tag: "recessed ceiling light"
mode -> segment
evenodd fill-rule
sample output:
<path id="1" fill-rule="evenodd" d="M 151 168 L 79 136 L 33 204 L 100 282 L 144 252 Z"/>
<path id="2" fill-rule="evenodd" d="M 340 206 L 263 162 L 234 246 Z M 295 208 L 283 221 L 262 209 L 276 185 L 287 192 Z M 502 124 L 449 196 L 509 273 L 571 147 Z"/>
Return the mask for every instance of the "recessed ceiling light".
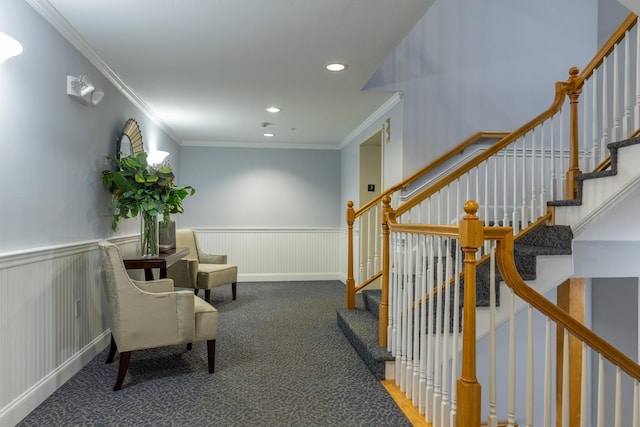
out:
<path id="1" fill-rule="evenodd" d="M 333 63 L 332 64 L 328 64 L 325 68 L 330 71 L 342 71 L 348 68 L 346 64 L 338 63 Z"/>
<path id="2" fill-rule="evenodd" d="M 271 113 L 277 113 L 281 111 L 281 108 L 275 106 L 271 106 L 267 108 L 266 107 L 266 111 L 270 112 Z"/>
<path id="3" fill-rule="evenodd" d="M 271 133 L 264 133 L 263 136 L 268 137 L 272 137 L 276 135 L 272 133 Z"/>

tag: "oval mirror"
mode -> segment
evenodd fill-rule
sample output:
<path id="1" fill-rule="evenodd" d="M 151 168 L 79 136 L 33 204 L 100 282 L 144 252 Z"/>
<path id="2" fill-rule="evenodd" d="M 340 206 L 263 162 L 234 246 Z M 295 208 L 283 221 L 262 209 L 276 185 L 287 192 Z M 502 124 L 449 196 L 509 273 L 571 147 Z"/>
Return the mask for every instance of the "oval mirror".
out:
<path id="1" fill-rule="evenodd" d="M 123 127 L 118 137 L 116 157 L 120 161 L 121 156 L 134 156 L 143 151 L 143 145 L 141 131 L 136 121 L 132 118 L 129 118 Z"/>

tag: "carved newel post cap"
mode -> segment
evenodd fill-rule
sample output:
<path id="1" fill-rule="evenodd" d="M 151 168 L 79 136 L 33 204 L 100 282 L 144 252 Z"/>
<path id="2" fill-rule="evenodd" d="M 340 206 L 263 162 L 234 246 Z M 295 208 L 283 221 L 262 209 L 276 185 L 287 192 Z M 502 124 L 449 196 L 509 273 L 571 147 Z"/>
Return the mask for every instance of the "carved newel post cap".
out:
<path id="1" fill-rule="evenodd" d="M 352 201 L 348 201 L 347 206 L 349 207 L 347 208 L 352 208 L 354 206 L 354 202 Z"/>
<path id="2" fill-rule="evenodd" d="M 469 216 L 476 216 L 477 211 L 478 213 L 479 205 L 475 200 L 467 200 L 464 205 L 464 209 L 465 213 Z"/>

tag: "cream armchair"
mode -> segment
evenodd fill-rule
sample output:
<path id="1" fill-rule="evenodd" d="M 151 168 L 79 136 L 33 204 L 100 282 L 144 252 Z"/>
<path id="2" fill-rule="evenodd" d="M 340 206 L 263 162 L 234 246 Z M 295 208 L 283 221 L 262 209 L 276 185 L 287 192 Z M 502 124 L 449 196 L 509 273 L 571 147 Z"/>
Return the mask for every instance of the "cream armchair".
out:
<path id="1" fill-rule="evenodd" d="M 200 289 L 205 289 L 205 301 L 210 302 L 210 289 L 227 284 L 231 284 L 232 290 L 232 298 L 236 301 L 237 273 L 237 265 L 227 264 L 227 255 L 217 255 L 206 253 L 200 248 L 194 231 L 191 229 L 182 229 L 176 231 L 176 247 L 188 247 L 191 253 L 186 257 L 170 266 L 167 270 L 167 277 L 173 279 L 176 287 L 183 287 L 194 288 L 196 295 Z"/>
<path id="2" fill-rule="evenodd" d="M 111 331 L 111 345 L 106 364 L 113 361 L 116 351 L 120 353 L 118 374 L 113 390 L 120 390 L 127 371 L 132 351 L 186 343 L 189 350 L 193 342 L 207 341 L 208 363 L 209 373 L 214 373 L 215 347 L 218 325 L 218 313 L 216 309 L 189 291 L 174 291 L 173 280 L 165 279 L 144 282 L 132 280 L 127 273 L 116 245 L 102 240 L 99 244 L 102 257 L 110 309 Z"/>

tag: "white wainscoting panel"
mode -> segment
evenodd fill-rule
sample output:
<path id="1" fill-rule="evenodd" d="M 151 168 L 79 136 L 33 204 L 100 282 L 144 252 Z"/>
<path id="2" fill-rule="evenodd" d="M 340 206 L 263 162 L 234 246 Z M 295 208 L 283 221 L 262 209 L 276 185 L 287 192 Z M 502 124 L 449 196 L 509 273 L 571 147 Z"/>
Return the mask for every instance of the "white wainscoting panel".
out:
<path id="1" fill-rule="evenodd" d="M 108 310 L 101 269 L 101 260 L 96 241 L 59 247 L 45 248 L 0 255 L 0 426 L 13 426 L 23 418 L 107 346 L 109 342 L 108 326 Z M 136 244 L 137 239 L 120 239 L 118 244 L 128 249 Z"/>
<path id="2" fill-rule="evenodd" d="M 227 254 L 229 263 L 238 265 L 238 281 L 320 280 L 345 280 L 346 271 L 346 230 L 337 228 L 195 228 L 200 246 L 206 253 Z"/>

